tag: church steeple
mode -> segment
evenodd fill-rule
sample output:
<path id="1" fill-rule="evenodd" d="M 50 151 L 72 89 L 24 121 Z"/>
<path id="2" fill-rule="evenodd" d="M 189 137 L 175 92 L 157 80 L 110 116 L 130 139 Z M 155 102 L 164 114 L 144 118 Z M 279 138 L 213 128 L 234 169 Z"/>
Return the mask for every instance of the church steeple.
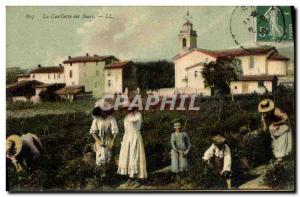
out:
<path id="1" fill-rule="evenodd" d="M 179 43 L 180 53 L 187 51 L 194 48 L 197 48 L 197 32 L 193 30 L 193 25 L 190 21 L 191 18 L 189 14 L 189 11 L 187 11 L 187 13 L 185 17 L 186 21 L 183 25 L 181 30 L 178 36 L 179 38 Z"/>

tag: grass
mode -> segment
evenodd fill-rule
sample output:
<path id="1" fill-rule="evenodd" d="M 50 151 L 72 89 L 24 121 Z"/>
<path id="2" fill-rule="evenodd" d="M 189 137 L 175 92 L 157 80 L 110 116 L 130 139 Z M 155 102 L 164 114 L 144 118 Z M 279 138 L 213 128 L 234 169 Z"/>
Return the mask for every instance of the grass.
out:
<path id="1" fill-rule="evenodd" d="M 26 103 L 22 102 L 18 102 L 12 103 L 14 102 L 8 102 L 6 106 L 7 110 L 13 111 L 20 110 L 41 110 L 39 109 L 46 110 L 52 110 L 54 109 L 63 111 L 67 112 L 72 111 L 87 111 L 91 110 L 94 105 L 95 101 L 96 100 L 80 100 L 82 101 L 66 102 L 62 101 L 56 102 L 41 102 L 37 103 L 27 102 Z"/>
<path id="2" fill-rule="evenodd" d="M 247 173 L 251 168 L 267 163 L 272 156 L 270 152 L 269 135 L 261 135 L 252 138 L 246 137 L 251 133 L 244 134 L 240 133 L 240 127 L 250 124 L 252 130 L 260 128 L 260 116 L 257 112 L 257 104 L 261 98 L 254 96 L 250 99 L 241 98 L 235 102 L 221 99 L 203 100 L 200 104 L 200 111 L 143 111 L 142 133 L 144 141 L 147 159 L 147 169 L 150 177 L 147 182 L 148 188 L 165 189 L 203 189 L 208 190 L 225 189 L 224 181 L 208 166 L 202 160 L 203 152 L 211 145 L 210 136 L 219 132 L 225 135 L 232 152 L 233 164 L 233 183 L 235 187 L 251 178 Z M 94 102 L 87 101 L 68 103 L 42 103 L 25 107 L 29 110 L 41 110 L 54 108 L 58 110 L 65 110 L 65 114 L 47 114 L 31 116 L 17 117 L 7 116 L 7 135 L 17 133 L 19 134 L 29 132 L 35 133 L 41 137 L 45 150 L 39 169 L 25 172 L 15 177 L 12 166 L 8 163 L 7 173 L 10 190 L 16 191 L 33 190 L 53 191 L 72 190 L 115 189 L 125 178 L 116 174 L 116 170 L 112 170 L 108 180 L 99 179 L 96 175 L 93 162 L 84 162 L 83 157 L 83 150 L 86 144 L 93 142 L 89 135 L 89 131 L 92 120 L 91 115 L 83 112 L 92 110 Z M 169 172 L 155 173 L 155 171 L 170 165 L 170 137 L 173 130 L 171 122 L 176 117 L 180 117 L 187 122 L 185 129 L 190 136 L 192 147 L 189 157 L 191 170 L 186 175 L 179 177 Z M 293 102 L 289 101 L 294 97 L 286 94 L 276 97 L 276 103 L 287 112 L 294 126 Z M 120 132 L 116 141 L 114 158 L 118 159 L 121 141 L 124 133 L 123 124 L 124 112 L 115 112 L 114 116 L 117 121 Z M 278 182 L 267 179 L 273 188 L 281 189 L 287 185 L 294 185 L 293 179 L 288 179 L 289 183 L 281 187 Z M 294 169 L 289 167 L 286 174 L 273 175 L 271 172 L 268 177 L 280 176 L 284 181 Z M 9 109 L 17 113 L 23 107 L 16 105 L 8 105 Z M 250 166 L 243 166 L 242 159 L 248 160 Z"/>

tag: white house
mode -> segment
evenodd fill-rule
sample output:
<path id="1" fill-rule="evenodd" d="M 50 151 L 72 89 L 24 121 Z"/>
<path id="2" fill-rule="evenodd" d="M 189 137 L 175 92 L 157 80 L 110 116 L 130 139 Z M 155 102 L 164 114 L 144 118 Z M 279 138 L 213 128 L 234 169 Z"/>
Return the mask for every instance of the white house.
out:
<path id="1" fill-rule="evenodd" d="M 204 85 L 204 80 L 201 74 L 201 72 L 206 62 L 215 61 L 219 57 L 229 56 L 238 58 L 241 62 L 242 69 L 243 73 L 236 82 L 231 82 L 232 92 L 236 94 L 244 94 L 256 92 L 261 94 L 267 90 L 272 92 L 275 86 L 274 83 L 277 83 L 277 77 L 286 76 L 287 74 L 287 62 L 290 58 L 285 57 L 279 53 L 275 47 L 262 47 L 243 49 L 234 49 L 219 51 L 214 51 L 205 49 L 197 48 L 197 33 L 193 29 L 192 22 L 188 21 L 183 24 L 181 32 L 178 34 L 180 51 L 173 59 L 175 66 L 175 90 L 180 93 L 188 92 L 201 93 L 204 95 L 210 95 L 211 93 L 210 88 L 206 88 Z"/>
<path id="2" fill-rule="evenodd" d="M 103 96 L 105 87 L 104 83 L 105 81 L 104 68 L 105 66 L 119 60 L 115 56 L 106 56 L 92 55 L 86 54 L 86 56 L 81 56 L 73 57 L 69 56 L 67 60 L 64 61 L 64 68 L 65 80 L 66 86 L 84 86 L 86 92 L 92 92 L 93 96 L 97 98 Z"/>
<path id="3" fill-rule="evenodd" d="M 17 76 L 17 80 L 18 82 L 26 80 L 27 81 L 31 79 L 30 76 L 30 74 L 21 74 Z"/>
<path id="4" fill-rule="evenodd" d="M 35 80 L 44 83 L 48 84 L 57 83 L 65 83 L 64 71 L 64 67 L 62 65 L 49 67 L 43 67 L 40 65 L 37 66 L 39 67 L 35 69 L 30 72 L 30 80 Z"/>

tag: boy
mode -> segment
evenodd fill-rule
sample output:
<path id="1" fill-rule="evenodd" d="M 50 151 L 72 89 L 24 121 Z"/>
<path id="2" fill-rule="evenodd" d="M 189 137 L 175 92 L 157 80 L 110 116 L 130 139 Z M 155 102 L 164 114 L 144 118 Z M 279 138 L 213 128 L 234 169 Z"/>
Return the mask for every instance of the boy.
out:
<path id="1" fill-rule="evenodd" d="M 205 152 L 203 158 L 204 161 L 208 162 L 208 164 L 213 166 L 218 173 L 223 177 L 225 177 L 228 190 L 229 189 L 231 189 L 231 175 L 232 177 L 231 168 L 231 155 L 230 150 L 228 146 L 225 142 L 225 137 L 222 136 L 218 134 L 212 138 L 213 143 L 212 144 Z"/>

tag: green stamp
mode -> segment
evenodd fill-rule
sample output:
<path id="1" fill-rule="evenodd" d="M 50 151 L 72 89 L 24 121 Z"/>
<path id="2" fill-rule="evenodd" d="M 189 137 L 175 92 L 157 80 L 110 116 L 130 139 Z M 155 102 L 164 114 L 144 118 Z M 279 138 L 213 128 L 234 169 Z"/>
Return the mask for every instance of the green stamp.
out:
<path id="1" fill-rule="evenodd" d="M 258 6 L 257 9 L 257 31 L 256 38 L 257 36 L 257 41 L 262 41 L 266 42 L 273 41 L 278 41 L 276 42 L 284 41 L 293 40 L 293 30 L 292 25 L 291 8 L 288 6 Z"/>

